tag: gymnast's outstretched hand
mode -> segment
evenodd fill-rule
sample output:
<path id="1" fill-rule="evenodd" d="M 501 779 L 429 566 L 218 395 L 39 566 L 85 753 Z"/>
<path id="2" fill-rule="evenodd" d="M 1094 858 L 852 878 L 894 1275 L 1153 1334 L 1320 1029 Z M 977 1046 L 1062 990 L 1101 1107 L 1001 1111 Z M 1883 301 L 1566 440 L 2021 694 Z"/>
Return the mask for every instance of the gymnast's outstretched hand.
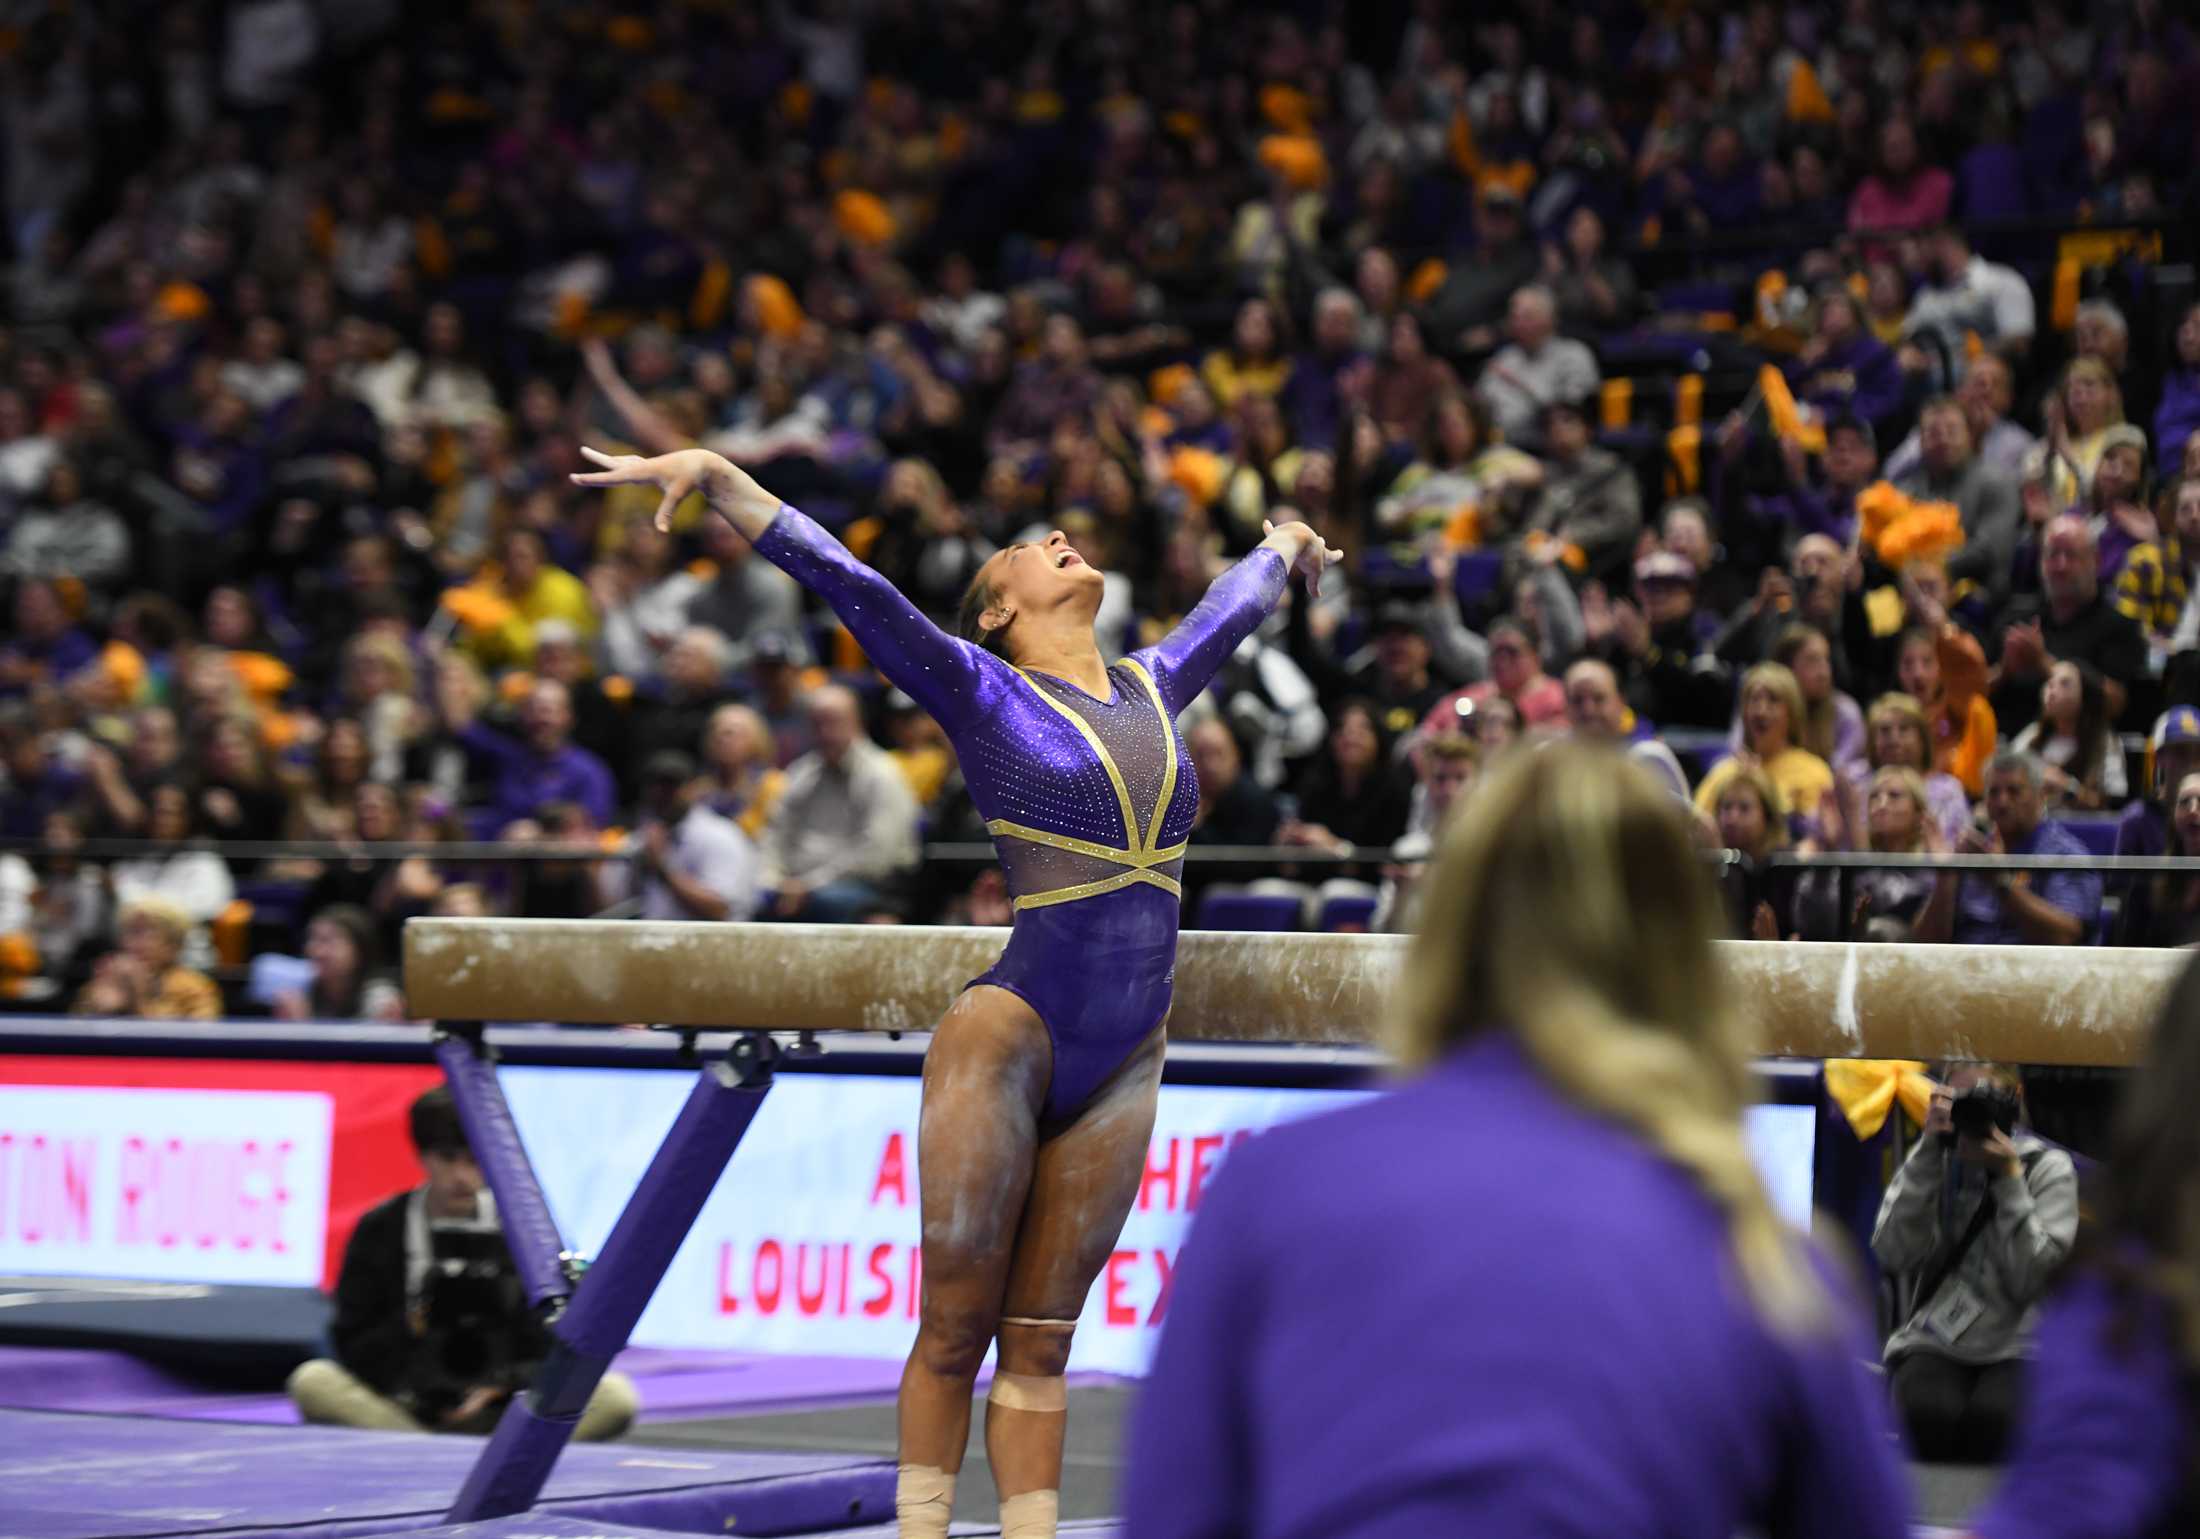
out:
<path id="1" fill-rule="evenodd" d="M 673 512 L 689 494 L 699 491 L 710 505 L 744 535 L 754 540 L 767 529 L 780 506 L 780 499 L 765 491 L 749 474 L 719 454 L 705 449 L 682 449 L 651 457 L 608 454 L 583 446 L 582 455 L 603 469 L 571 475 L 572 483 L 585 486 L 652 484 L 664 493 L 654 518 L 659 531 L 670 532 Z"/>
<path id="2" fill-rule="evenodd" d="M 1264 522 L 1264 545 L 1283 556 L 1288 568 L 1303 572 L 1309 593 L 1318 594 L 1322 575 L 1326 568 L 1342 560 L 1342 553 L 1328 547 L 1318 533 L 1301 520 L 1282 523 Z"/>

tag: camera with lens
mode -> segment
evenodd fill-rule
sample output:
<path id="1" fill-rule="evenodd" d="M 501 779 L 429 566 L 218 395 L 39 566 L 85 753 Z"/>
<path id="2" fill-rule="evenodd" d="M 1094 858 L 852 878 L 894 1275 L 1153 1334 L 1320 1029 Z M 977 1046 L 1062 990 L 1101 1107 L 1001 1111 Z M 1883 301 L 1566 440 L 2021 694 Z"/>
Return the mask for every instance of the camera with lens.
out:
<path id="1" fill-rule="evenodd" d="M 1966 1138 L 1983 1141 L 1997 1131 L 2006 1134 L 2013 1132 L 2019 1115 L 2019 1099 L 2015 1091 L 1997 1084 L 1978 1083 L 1955 1095 L 1950 1104 L 1950 1132 L 1943 1139 Z"/>
<path id="2" fill-rule="evenodd" d="M 526 1298 L 500 1229 L 492 1226 L 435 1225 L 430 1232 L 432 1251 L 421 1291 L 426 1328 L 416 1350 L 413 1388 L 424 1398 L 457 1400 L 476 1387 L 522 1388 L 543 1355 L 541 1333 L 529 1314 Z"/>

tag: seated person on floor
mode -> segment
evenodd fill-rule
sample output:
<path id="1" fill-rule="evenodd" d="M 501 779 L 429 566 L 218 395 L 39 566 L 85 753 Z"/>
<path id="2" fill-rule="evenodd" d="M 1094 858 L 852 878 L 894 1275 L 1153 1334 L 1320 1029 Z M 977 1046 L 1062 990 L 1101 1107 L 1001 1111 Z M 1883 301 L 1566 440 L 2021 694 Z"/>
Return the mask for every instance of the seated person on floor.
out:
<path id="1" fill-rule="evenodd" d="M 450 1092 L 441 1086 L 424 1093 L 410 1109 L 411 1136 L 427 1176 L 425 1183 L 366 1212 L 349 1241 L 337 1283 L 331 1335 L 336 1357 L 306 1362 L 292 1374 L 288 1390 L 306 1421 L 380 1430 L 488 1433 L 516 1393 L 524 1389 L 549 1347 L 548 1334 L 531 1312 L 503 1238 L 493 1198 L 469 1148 Z M 584 1441 L 615 1439 L 629 1428 L 639 1403 L 630 1379 L 607 1372 L 587 1403 L 574 1435 Z"/>

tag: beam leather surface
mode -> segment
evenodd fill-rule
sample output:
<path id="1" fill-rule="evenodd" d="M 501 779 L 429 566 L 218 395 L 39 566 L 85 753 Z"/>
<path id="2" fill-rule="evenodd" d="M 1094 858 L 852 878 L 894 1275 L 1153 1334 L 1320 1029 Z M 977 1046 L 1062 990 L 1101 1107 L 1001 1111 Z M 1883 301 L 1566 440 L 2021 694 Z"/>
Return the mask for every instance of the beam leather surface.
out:
<path id="1" fill-rule="evenodd" d="M 1007 932 L 984 928 L 416 918 L 405 929 L 405 986 L 413 1015 L 442 1020 L 660 1024 L 712 1028 L 902 1031 L 926 1029 L 998 955 Z M 1770 941 L 1720 943 L 1736 994 L 1760 1025 L 1759 1051 L 1772 1056 L 1980 1057 L 2040 1064 L 2125 1065 L 2137 1054 L 2161 997 L 2186 960 L 2184 952 L 2103 948 L 1908 946 Z M 1374 1039 L 1406 937 L 1187 931 L 1180 937 L 1171 1037 L 1186 1041 L 1360 1043 Z"/>

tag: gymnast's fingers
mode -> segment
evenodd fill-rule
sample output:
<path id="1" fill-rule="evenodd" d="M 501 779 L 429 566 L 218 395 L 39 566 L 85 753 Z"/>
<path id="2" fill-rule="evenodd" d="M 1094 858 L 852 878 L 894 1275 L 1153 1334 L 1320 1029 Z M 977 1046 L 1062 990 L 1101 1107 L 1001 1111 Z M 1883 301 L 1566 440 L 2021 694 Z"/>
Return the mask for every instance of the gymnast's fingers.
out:
<path id="1" fill-rule="evenodd" d="M 668 534 L 672 531 L 674 511 L 691 489 L 685 484 L 676 483 L 667 489 L 654 515 L 655 526 L 659 532 Z"/>
<path id="2" fill-rule="evenodd" d="M 596 472 L 571 474 L 569 478 L 575 485 L 600 486 L 623 484 L 648 478 L 647 474 L 636 474 L 643 462 L 634 456 L 613 456 L 583 445 L 579 452 L 586 458 L 604 469 Z"/>

